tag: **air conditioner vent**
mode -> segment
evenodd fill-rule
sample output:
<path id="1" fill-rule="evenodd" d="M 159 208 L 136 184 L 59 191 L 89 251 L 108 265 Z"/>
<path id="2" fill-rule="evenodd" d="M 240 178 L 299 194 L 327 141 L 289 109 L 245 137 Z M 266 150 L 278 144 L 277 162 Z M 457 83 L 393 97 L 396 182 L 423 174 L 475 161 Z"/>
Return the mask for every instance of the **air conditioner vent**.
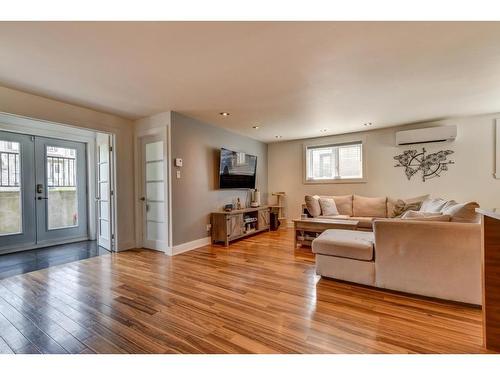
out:
<path id="1" fill-rule="evenodd" d="M 457 128 L 456 125 L 433 127 L 419 129 L 400 131 L 396 132 L 396 145 L 410 145 L 424 143 L 432 143 L 439 142 L 452 141 L 456 139 L 457 133 Z"/>

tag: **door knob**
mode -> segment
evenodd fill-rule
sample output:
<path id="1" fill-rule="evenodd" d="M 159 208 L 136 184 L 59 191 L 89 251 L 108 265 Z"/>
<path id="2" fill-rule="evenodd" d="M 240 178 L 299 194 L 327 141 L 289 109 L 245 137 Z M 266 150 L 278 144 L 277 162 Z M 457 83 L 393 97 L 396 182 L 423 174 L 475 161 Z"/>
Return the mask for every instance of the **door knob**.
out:
<path id="1" fill-rule="evenodd" d="M 141 201 L 145 201 L 147 199 L 145 197 L 141 197 L 140 199 Z"/>

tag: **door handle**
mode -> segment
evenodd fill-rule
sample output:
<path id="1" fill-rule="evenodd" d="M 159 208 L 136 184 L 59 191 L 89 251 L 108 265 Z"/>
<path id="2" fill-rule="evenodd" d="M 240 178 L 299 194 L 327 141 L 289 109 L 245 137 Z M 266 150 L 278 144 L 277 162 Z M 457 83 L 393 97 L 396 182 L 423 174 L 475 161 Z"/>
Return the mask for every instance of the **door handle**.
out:
<path id="1" fill-rule="evenodd" d="M 48 200 L 48 197 L 39 197 L 41 196 L 37 197 L 37 200 Z"/>

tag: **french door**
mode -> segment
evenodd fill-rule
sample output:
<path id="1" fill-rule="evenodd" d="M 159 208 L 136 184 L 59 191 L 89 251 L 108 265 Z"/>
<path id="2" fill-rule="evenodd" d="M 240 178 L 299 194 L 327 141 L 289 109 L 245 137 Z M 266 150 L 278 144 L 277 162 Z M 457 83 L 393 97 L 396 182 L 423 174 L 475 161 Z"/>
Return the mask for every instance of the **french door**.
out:
<path id="1" fill-rule="evenodd" d="M 97 241 L 99 246 L 111 251 L 113 247 L 113 239 L 111 221 L 112 223 L 112 198 L 111 181 L 112 177 L 111 168 L 111 140 L 109 135 L 105 134 L 98 134 L 96 138 L 97 153 L 97 166 L 96 170 L 97 176 L 97 193 L 96 197 L 97 207 Z"/>
<path id="2" fill-rule="evenodd" d="M 0 198 L 0 252 L 23 250 L 31 247 L 88 239 L 86 147 L 84 143 L 66 141 L 4 132 L 0 132 L 0 157 L 1 161 Z"/>

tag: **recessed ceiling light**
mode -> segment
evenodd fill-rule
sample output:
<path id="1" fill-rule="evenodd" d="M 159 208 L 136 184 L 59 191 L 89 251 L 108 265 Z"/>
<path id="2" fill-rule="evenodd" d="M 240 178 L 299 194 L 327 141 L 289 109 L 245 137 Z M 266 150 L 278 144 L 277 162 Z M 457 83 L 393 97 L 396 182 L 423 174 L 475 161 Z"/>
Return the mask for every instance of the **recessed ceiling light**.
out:
<path id="1" fill-rule="evenodd" d="M 218 114 L 222 115 L 220 116 L 226 117 L 230 115 L 230 113 L 226 112 L 222 112 Z"/>
<path id="2" fill-rule="evenodd" d="M 280 135 L 276 135 L 275 137 L 276 139 L 280 139 L 283 137 Z"/>
<path id="3" fill-rule="evenodd" d="M 257 125 L 252 126 L 253 129 L 259 129 L 259 126 Z"/>
<path id="4" fill-rule="evenodd" d="M 366 123 L 362 124 L 365 126 L 372 126 L 372 122 L 368 122 Z"/>
<path id="5" fill-rule="evenodd" d="M 320 132 L 324 132 L 323 133 L 328 131 L 328 129 L 324 128 L 326 129 L 321 129 Z"/>

